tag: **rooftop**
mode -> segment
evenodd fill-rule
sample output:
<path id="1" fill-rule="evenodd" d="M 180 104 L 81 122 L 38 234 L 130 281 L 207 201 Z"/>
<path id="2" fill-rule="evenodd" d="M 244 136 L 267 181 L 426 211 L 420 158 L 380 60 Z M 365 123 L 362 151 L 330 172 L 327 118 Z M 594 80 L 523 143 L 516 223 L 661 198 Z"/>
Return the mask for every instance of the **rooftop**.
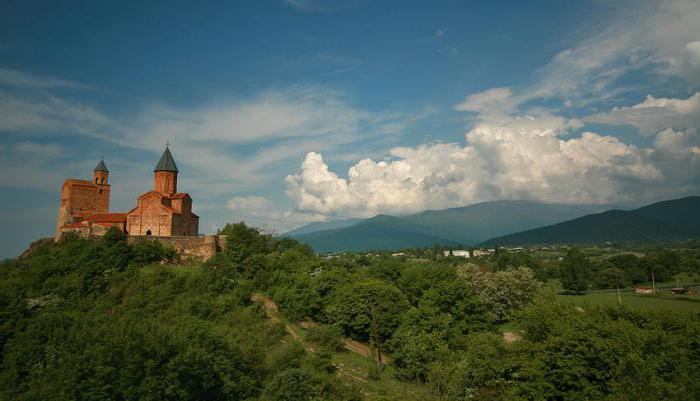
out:
<path id="1" fill-rule="evenodd" d="M 154 170 L 154 172 L 161 171 L 178 172 L 178 169 L 176 165 L 173 157 L 170 151 L 169 152 L 169 147 L 166 146 L 166 148 Z"/>

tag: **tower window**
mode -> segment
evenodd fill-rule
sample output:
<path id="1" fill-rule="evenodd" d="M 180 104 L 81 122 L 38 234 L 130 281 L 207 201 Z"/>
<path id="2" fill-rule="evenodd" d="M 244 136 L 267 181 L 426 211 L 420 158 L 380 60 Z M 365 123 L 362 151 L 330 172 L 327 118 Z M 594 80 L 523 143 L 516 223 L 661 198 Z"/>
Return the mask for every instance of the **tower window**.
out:
<path id="1" fill-rule="evenodd" d="M 102 194 L 103 190 L 101 189 L 99 189 L 98 192 L 100 194 Z"/>
<path id="2" fill-rule="evenodd" d="M 103 177 L 101 180 L 102 185 L 103 184 L 104 184 L 105 179 Z"/>
<path id="3" fill-rule="evenodd" d="M 96 176 L 95 181 L 96 185 L 98 183 L 98 179 Z"/>

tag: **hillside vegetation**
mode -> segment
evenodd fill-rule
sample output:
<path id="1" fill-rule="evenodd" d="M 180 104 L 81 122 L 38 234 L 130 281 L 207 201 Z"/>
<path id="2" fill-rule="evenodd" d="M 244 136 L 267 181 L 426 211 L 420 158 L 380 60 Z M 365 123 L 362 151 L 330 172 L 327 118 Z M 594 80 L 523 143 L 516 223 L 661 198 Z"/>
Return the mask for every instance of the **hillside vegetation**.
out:
<path id="1" fill-rule="evenodd" d="M 699 400 L 700 384 L 695 371 L 700 358 L 700 314 L 694 311 L 643 311 L 620 308 L 575 307 L 543 294 L 533 269 L 522 267 L 514 256 L 499 255 L 496 264 L 471 265 L 454 258 L 398 258 L 352 254 L 335 258 L 322 258 L 294 240 L 272 238 L 242 224 L 229 224 L 223 231 L 229 241 L 227 250 L 201 266 L 177 266 L 172 251 L 152 242 L 131 246 L 114 230 L 101 239 L 64 238 L 60 243 L 45 245 L 24 258 L 0 265 L 0 399 L 17 400 L 386 400 Z M 348 340 L 367 353 L 384 355 L 382 362 L 343 349 Z M 579 254 L 566 257 L 578 262 Z"/>

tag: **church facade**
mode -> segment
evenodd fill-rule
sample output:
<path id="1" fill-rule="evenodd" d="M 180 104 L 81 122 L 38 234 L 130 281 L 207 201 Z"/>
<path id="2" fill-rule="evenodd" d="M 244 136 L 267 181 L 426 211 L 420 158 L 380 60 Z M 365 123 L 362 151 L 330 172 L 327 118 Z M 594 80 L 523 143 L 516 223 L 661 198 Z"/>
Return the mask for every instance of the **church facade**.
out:
<path id="1" fill-rule="evenodd" d="M 198 236 L 199 217 L 192 212 L 192 199 L 189 194 L 177 191 L 177 177 L 179 172 L 169 148 L 167 146 L 154 170 L 154 189 L 137 197 L 137 206 L 126 213 L 109 213 L 109 202 L 111 186 L 108 181 L 109 172 L 103 159 L 93 171 L 93 180 L 66 179 L 61 190 L 61 202 L 56 231 L 56 238 L 60 237 L 62 233 L 71 231 L 87 236 L 104 234 L 109 227 L 115 226 L 130 236 Z"/>

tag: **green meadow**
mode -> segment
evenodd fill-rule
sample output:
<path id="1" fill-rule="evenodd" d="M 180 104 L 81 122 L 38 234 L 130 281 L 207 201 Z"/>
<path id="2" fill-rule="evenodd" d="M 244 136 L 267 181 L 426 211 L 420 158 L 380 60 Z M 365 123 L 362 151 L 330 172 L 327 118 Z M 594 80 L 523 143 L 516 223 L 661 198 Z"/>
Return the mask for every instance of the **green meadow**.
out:
<path id="1" fill-rule="evenodd" d="M 597 292 L 580 295 L 557 295 L 556 299 L 561 302 L 575 305 L 584 308 L 592 306 L 615 307 L 621 306 L 639 311 L 648 310 L 660 311 L 665 310 L 683 311 L 700 312 L 700 297 L 696 296 L 688 296 L 664 294 L 650 295 L 646 295 L 627 292 L 622 292 L 618 298 L 618 292 Z"/>

